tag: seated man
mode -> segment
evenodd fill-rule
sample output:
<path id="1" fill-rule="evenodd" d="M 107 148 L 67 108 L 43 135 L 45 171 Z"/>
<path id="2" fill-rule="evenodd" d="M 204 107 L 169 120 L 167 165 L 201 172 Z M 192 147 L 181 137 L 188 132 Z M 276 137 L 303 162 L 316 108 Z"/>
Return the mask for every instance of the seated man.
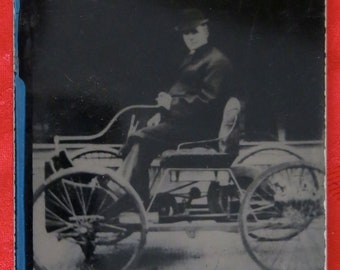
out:
<path id="1" fill-rule="evenodd" d="M 131 183 L 144 201 L 149 199 L 149 184 L 148 169 L 152 160 L 165 150 L 174 148 L 180 143 L 187 141 L 200 140 L 204 138 L 215 138 L 218 131 L 212 129 L 211 122 L 222 116 L 223 106 L 231 94 L 230 80 L 231 65 L 227 57 L 214 47 L 208 44 L 209 33 L 208 20 L 199 10 L 193 9 L 183 10 L 181 20 L 176 29 L 182 36 L 185 44 L 189 50 L 189 54 L 180 66 L 177 79 L 167 93 L 161 92 L 156 100 L 163 110 L 150 119 L 147 126 L 131 134 L 122 149 L 124 161 L 118 171 Z"/>

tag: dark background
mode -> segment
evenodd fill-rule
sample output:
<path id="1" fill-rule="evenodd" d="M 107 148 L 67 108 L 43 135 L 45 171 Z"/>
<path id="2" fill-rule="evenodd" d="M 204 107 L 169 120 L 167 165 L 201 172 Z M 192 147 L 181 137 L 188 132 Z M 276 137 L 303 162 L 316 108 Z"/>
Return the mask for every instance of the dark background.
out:
<path id="1" fill-rule="evenodd" d="M 20 74 L 26 83 L 28 92 L 29 132 L 33 133 L 33 142 L 52 142 L 53 134 L 74 135 L 95 133 L 105 126 L 117 110 L 131 104 L 151 104 L 159 91 L 167 90 L 173 81 L 176 69 L 187 52 L 181 39 L 174 29 L 178 12 L 182 7 L 198 7 L 210 18 L 211 42 L 230 58 L 234 67 L 235 86 L 245 104 L 243 118 L 244 140 L 276 140 L 278 127 L 285 128 L 287 140 L 312 140 L 323 138 L 324 123 L 324 0 L 203 0 L 199 1 L 163 0 L 22 0 L 19 41 Z M 105 137 L 105 143 L 116 143 L 121 141 L 120 132 Z"/>

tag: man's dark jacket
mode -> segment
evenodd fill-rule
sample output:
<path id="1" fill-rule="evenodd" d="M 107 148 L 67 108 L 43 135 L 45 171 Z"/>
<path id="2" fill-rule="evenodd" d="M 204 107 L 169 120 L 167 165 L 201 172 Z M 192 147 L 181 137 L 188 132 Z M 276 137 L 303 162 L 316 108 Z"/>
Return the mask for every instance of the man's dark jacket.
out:
<path id="1" fill-rule="evenodd" d="M 231 86 L 229 85 L 230 81 L 231 65 L 227 57 L 217 49 L 207 44 L 196 51 L 193 55 L 189 55 L 182 64 L 179 70 L 178 79 L 170 89 L 169 94 L 174 98 L 170 109 L 169 116 L 180 121 L 197 120 L 197 117 L 202 117 L 203 122 L 206 115 L 212 116 L 211 112 L 215 110 L 219 103 L 224 103 L 230 94 L 231 90 Z M 218 114 L 222 114 L 221 110 Z"/>
<path id="2" fill-rule="evenodd" d="M 161 122 L 158 126 L 143 128 L 131 136 L 129 140 L 141 139 L 160 151 L 171 148 L 184 141 L 200 140 L 200 139 L 217 137 L 219 123 L 220 123 L 223 111 L 223 106 L 231 94 L 231 87 L 230 83 L 231 73 L 231 64 L 227 57 L 214 47 L 206 45 L 196 50 L 193 55 L 188 55 L 180 67 L 178 72 L 177 79 L 168 92 L 173 98 L 170 110 L 163 113 Z"/>

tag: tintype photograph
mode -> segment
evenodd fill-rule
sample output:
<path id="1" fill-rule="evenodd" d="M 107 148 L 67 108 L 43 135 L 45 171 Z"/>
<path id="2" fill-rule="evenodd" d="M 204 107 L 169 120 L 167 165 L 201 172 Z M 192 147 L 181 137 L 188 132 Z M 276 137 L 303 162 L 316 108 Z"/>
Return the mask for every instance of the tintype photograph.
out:
<path id="1" fill-rule="evenodd" d="M 27 269 L 164 270 L 177 269 L 294 270 L 322 270 L 325 264 L 324 156 L 325 144 L 325 25 L 325 3 L 321 0 L 196 0 L 21 0 L 19 29 L 19 49 L 20 75 L 26 86 L 26 160 L 25 195 Z"/>

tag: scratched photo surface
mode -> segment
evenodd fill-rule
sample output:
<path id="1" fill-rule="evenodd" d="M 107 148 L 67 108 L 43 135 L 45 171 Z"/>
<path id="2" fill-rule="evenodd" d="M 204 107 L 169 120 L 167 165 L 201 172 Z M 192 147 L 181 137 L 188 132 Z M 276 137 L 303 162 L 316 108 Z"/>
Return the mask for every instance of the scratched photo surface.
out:
<path id="1" fill-rule="evenodd" d="M 26 173 L 25 180 L 27 269 L 81 269 L 112 270 L 224 269 L 309 270 L 324 269 L 325 259 L 324 171 L 325 129 L 325 29 L 324 0 L 262 0 L 184 0 L 21 0 L 19 28 L 19 73 L 26 86 Z"/>

